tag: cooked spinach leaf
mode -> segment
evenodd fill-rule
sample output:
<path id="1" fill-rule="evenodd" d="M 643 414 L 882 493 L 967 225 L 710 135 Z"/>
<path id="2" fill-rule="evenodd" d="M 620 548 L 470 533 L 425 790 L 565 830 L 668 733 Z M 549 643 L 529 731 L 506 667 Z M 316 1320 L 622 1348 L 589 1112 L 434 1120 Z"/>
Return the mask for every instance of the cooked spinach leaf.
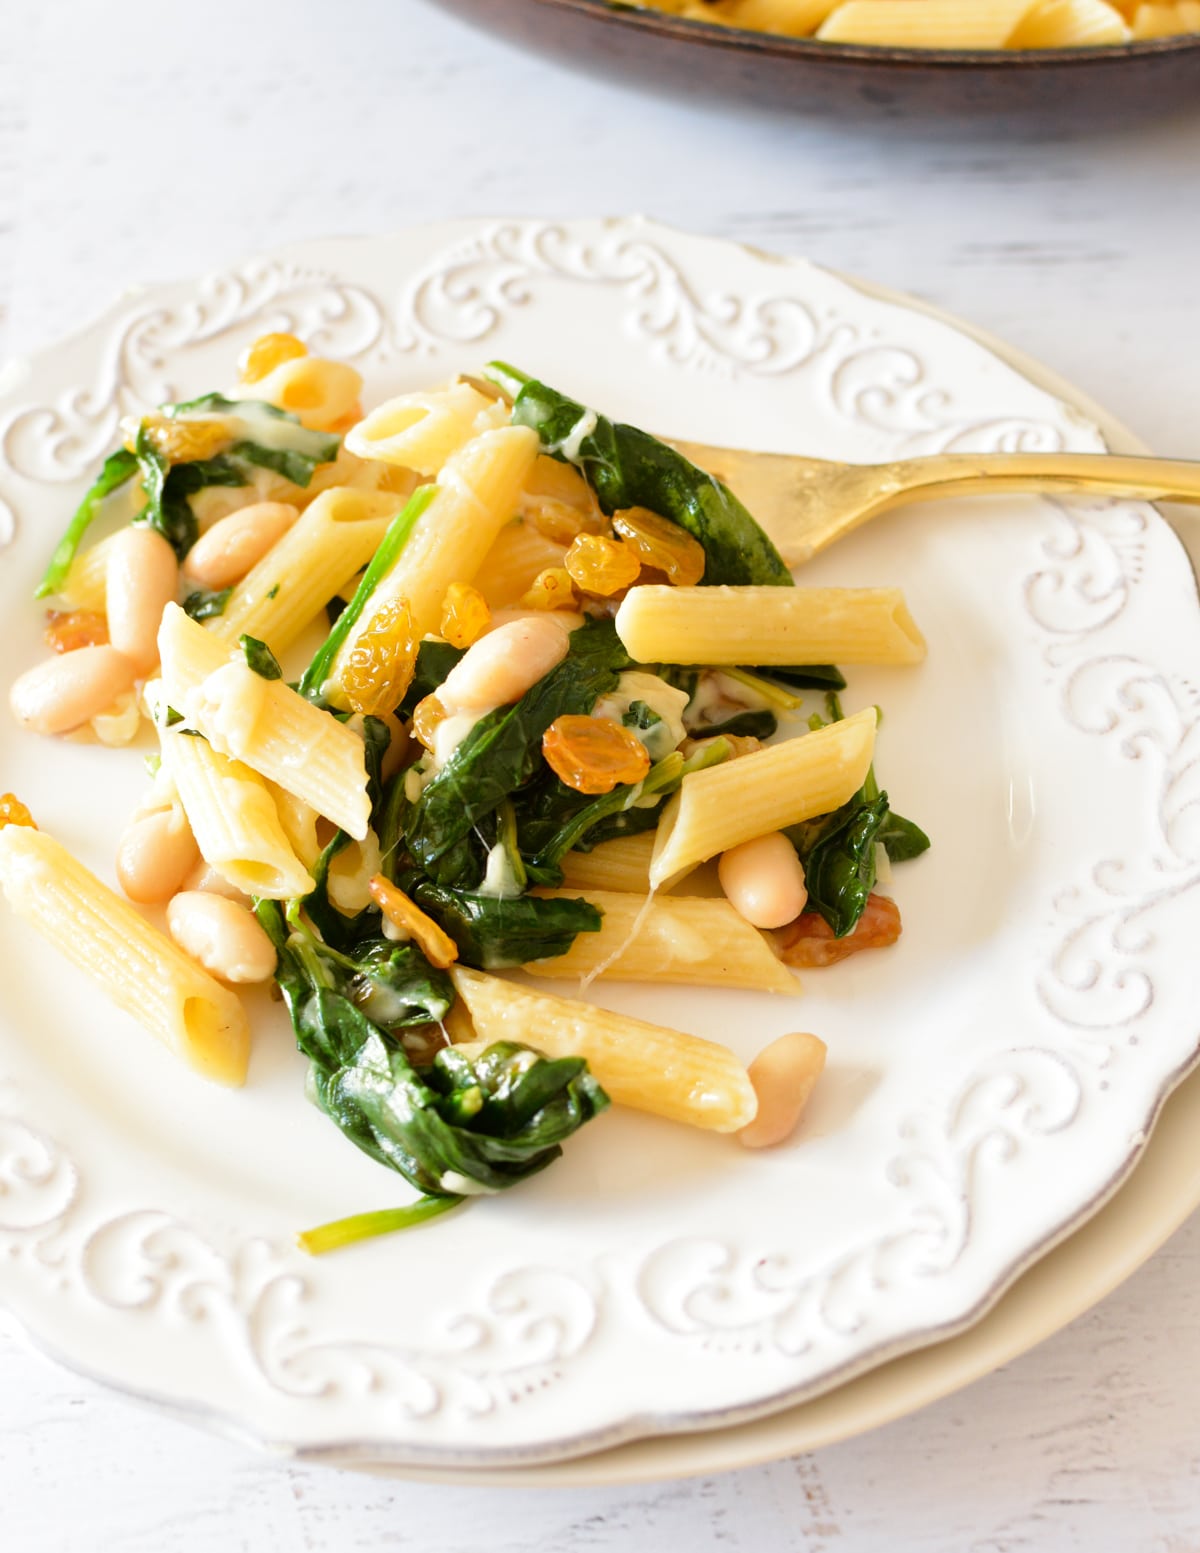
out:
<path id="1" fill-rule="evenodd" d="M 637 730 L 644 731 L 662 723 L 663 719 L 660 714 L 656 712 L 643 700 L 635 700 L 630 702 L 628 709 L 622 719 L 623 725 Z"/>
<path id="2" fill-rule="evenodd" d="M 797 689 L 841 690 L 846 687 L 845 677 L 835 665 L 809 665 L 792 667 L 770 666 L 759 668 L 756 672 L 770 679 L 776 679 Z"/>
<path id="3" fill-rule="evenodd" d="M 195 590 L 186 597 L 182 607 L 189 617 L 199 622 L 222 615 L 233 590 L 232 586 L 216 591 L 201 589 Z"/>
<path id="4" fill-rule="evenodd" d="M 861 789 L 837 811 L 789 828 L 787 832 L 804 864 L 810 907 L 819 911 L 839 939 L 851 931 L 860 917 L 876 878 L 875 846 L 881 843 L 894 863 L 919 855 L 931 844 L 928 837 L 916 824 L 891 812 L 886 793 L 880 790 L 872 764 Z M 841 721 L 844 714 L 836 691 L 829 691 L 825 699 L 829 722 Z M 814 714 L 814 726 L 824 726 L 827 721 Z"/>
<path id="5" fill-rule="evenodd" d="M 723 735 L 768 739 L 777 731 L 778 723 L 775 714 L 768 709 L 743 711 L 716 723 L 696 726 L 688 729 L 693 738 L 701 740 Z"/>
<path id="6" fill-rule="evenodd" d="M 254 673 L 267 680 L 282 680 L 282 670 L 275 656 L 267 644 L 261 640 L 247 634 L 242 634 L 239 638 L 239 643 L 248 666 Z"/>
<path id="7" fill-rule="evenodd" d="M 803 857 L 809 908 L 818 910 L 838 938 L 846 936 L 858 922 L 876 878 L 875 846 L 878 834 L 888 814 L 887 795 L 882 793 L 870 801 L 861 801 L 858 795 L 825 819 L 818 837 Z"/>
<path id="8" fill-rule="evenodd" d="M 198 524 L 189 498 L 208 486 L 240 487 L 248 483 L 244 473 L 226 455 L 174 465 L 156 448 L 143 421 L 138 430 L 135 449 L 147 502 L 135 521 L 149 526 L 164 537 L 182 561 L 198 536 Z"/>
<path id="9" fill-rule="evenodd" d="M 897 863 L 908 860 L 919 855 L 931 846 L 930 837 L 915 823 L 889 810 L 887 817 L 877 836 L 877 841 L 884 846 L 891 862 Z"/>
<path id="10" fill-rule="evenodd" d="M 430 640 L 423 640 L 419 646 L 413 680 L 396 714 L 403 718 L 410 717 L 420 701 L 439 688 L 455 665 L 464 655 L 466 649 L 457 648 L 446 642 Z"/>
<path id="11" fill-rule="evenodd" d="M 512 422 L 535 429 L 546 452 L 577 467 L 593 488 L 605 513 L 642 505 L 681 526 L 702 545 L 707 558 L 703 584 L 756 584 L 793 585 L 791 574 L 768 537 L 729 489 L 658 439 L 634 427 L 612 421 L 555 390 L 499 362 L 489 364 L 488 375 L 515 394 Z"/>
<path id="12" fill-rule="evenodd" d="M 587 900 L 545 899 L 528 894 L 506 899 L 441 886 L 415 871 L 401 878 L 401 888 L 455 940 L 463 963 L 493 971 L 567 953 L 578 933 L 600 930 L 602 914 Z"/>
<path id="13" fill-rule="evenodd" d="M 218 393 L 210 393 L 190 401 L 162 407 L 163 413 L 174 419 L 194 413 L 221 415 L 228 423 L 232 440 L 227 456 L 253 465 L 270 469 L 301 488 L 308 486 L 317 467 L 336 458 L 341 440 L 337 435 L 306 429 L 295 414 L 261 400 L 232 400 Z"/>

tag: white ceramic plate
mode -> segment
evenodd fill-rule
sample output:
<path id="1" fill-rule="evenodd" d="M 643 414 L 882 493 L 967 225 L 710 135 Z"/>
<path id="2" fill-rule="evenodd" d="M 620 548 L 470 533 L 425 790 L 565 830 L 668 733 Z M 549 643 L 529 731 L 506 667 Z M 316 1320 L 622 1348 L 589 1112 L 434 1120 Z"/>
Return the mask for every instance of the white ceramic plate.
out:
<path id="1" fill-rule="evenodd" d="M 1135 1163 L 1159 1104 L 1194 1058 L 1196 971 L 1188 952 L 1200 839 L 1194 820 L 1195 690 L 1173 665 L 1193 661 L 1200 637 L 1190 570 L 1168 526 L 1141 505 L 1003 500 L 908 513 L 852 537 L 807 570 L 805 581 L 902 583 L 931 646 L 921 671 L 854 673 L 846 704 L 884 704 L 879 771 L 897 806 L 933 831 L 934 849 L 895 877 L 907 932 L 897 949 L 809 977 L 803 1002 L 606 986 L 602 1000 L 727 1040 L 748 1058 L 770 1036 L 801 1024 L 827 1036 L 833 1056 L 800 1141 L 766 1156 L 631 1115 L 608 1115 L 573 1141 L 564 1162 L 518 1191 L 419 1232 L 314 1263 L 289 1248 L 294 1228 L 400 1199 L 403 1191 L 300 1100 L 302 1065 L 269 1004 L 247 1089 L 235 1096 L 201 1085 L 102 1004 L 23 929 L 6 921 L 2 940 L 0 1292 L 38 1338 L 80 1367 L 276 1447 L 446 1467 L 546 1461 L 649 1434 L 727 1424 L 769 1412 L 972 1322 L 1025 1266 L 1101 1204 Z M 203 282 L 135 296 L 87 335 L 12 373 L 0 412 L 0 522 L 12 540 L 0 583 L 12 672 L 39 655 L 29 592 L 69 506 L 124 410 L 224 382 L 239 346 L 262 329 L 288 327 L 362 366 L 372 395 L 418 385 L 500 354 L 629 419 L 692 437 L 865 460 L 944 448 L 1103 447 L 1096 428 L 948 324 L 865 295 L 823 272 L 637 224 L 462 223 L 377 241 L 317 243 Z M 3 779 L 102 874 L 140 780 L 138 755 L 43 743 L 0 733 Z"/>

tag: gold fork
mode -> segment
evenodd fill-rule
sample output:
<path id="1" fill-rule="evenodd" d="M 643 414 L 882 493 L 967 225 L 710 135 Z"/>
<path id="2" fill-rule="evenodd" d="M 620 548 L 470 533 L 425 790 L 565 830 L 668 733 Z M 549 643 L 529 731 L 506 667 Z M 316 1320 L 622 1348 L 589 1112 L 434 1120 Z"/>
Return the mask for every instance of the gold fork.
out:
<path id="1" fill-rule="evenodd" d="M 726 484 L 763 526 L 789 567 L 798 566 L 842 536 L 890 508 L 921 500 L 972 494 L 1037 493 L 1058 496 L 1085 494 L 1200 504 L 1200 462 L 1120 455 L 1064 453 L 941 454 L 880 464 L 852 465 L 805 457 L 754 452 L 670 439 L 675 449 Z"/>

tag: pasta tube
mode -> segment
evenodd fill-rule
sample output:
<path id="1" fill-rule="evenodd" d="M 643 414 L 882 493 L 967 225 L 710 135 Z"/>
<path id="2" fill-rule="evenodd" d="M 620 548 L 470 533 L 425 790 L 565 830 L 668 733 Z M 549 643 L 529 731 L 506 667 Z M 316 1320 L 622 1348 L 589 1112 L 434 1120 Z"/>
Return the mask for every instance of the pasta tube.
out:
<path id="1" fill-rule="evenodd" d="M 362 385 L 361 375 L 346 363 L 306 355 L 284 361 L 252 385 L 252 396 L 297 415 L 306 428 L 322 431 L 336 430 L 357 407 Z"/>
<path id="2" fill-rule="evenodd" d="M 458 449 L 480 432 L 504 425 L 509 417 L 505 403 L 490 398 L 467 383 L 457 383 L 446 389 L 412 393 L 392 398 L 372 411 L 346 434 L 346 445 L 354 455 L 412 469 L 425 476 L 433 476 Z"/>
<path id="3" fill-rule="evenodd" d="M 375 552 L 392 518 L 403 503 L 400 495 L 337 487 L 320 494 L 273 547 L 234 588 L 222 614 L 211 621 L 207 629 L 220 640 L 233 643 L 244 633 L 265 641 L 277 655 L 286 651 L 325 607 L 327 602 L 349 584 Z"/>
<path id="4" fill-rule="evenodd" d="M 272 796 L 264 780 L 246 765 L 219 753 L 206 739 L 190 736 L 175 729 L 159 728 L 163 765 L 172 779 L 203 859 L 226 881 L 249 896 L 288 898 L 306 895 L 316 886 L 307 869 L 296 855 L 283 828 Z"/>
<path id="5" fill-rule="evenodd" d="M 758 1103 L 746 1069 L 732 1051 L 715 1043 L 575 1001 L 529 991 L 496 977 L 456 966 L 450 972 L 459 995 L 466 1004 L 478 1037 L 484 1043 L 509 1040 L 524 1042 L 550 1057 L 581 1056 L 614 1102 L 717 1132 L 735 1132 L 755 1117 Z"/>
<path id="6" fill-rule="evenodd" d="M 333 661 L 327 683 L 327 696 L 340 682 L 342 670 L 363 635 L 374 630 L 378 621 L 391 613 L 397 600 L 406 602 L 416 639 L 440 630 L 443 599 L 451 582 L 472 582 L 501 528 L 511 519 L 521 487 L 539 448 L 538 435 L 529 428 L 511 426 L 489 431 L 469 442 L 447 462 L 438 476 L 435 494 L 416 522 L 392 569 L 381 579 Z"/>
<path id="7" fill-rule="evenodd" d="M 0 881 L 11 906 L 78 967 L 91 976 L 110 999 L 206 1077 L 234 1086 L 244 1082 L 249 1052 L 249 1027 L 240 1001 L 82 865 L 61 844 L 43 832 L 11 824 L 0 829 Z"/>
<path id="8" fill-rule="evenodd" d="M 1076 47 L 1123 43 L 1132 37 L 1131 29 L 1120 12 L 1103 0 L 1040 0 L 1022 21 L 1007 43 L 1010 48 L 1046 48 L 1064 46 Z"/>
<path id="9" fill-rule="evenodd" d="M 818 730 L 720 765 L 688 774 L 667 805 L 659 825 L 650 870 L 651 885 L 657 889 L 677 880 L 698 864 L 741 843 L 837 809 L 862 786 L 872 760 L 877 718 L 873 707 Z"/>
<path id="10" fill-rule="evenodd" d="M 890 665 L 918 663 L 926 656 L 925 642 L 906 605 L 902 592 L 895 588 L 678 587 L 653 585 L 632 588 L 618 609 L 615 626 L 624 645 L 638 662 L 651 663 L 770 666 L 829 662 Z"/>
<path id="11" fill-rule="evenodd" d="M 726 899 L 671 896 L 650 901 L 643 895 L 588 889 L 585 897 L 604 913 L 600 932 L 580 934 L 566 954 L 527 963 L 524 968 L 533 975 L 557 977 L 598 975 L 615 979 L 750 988 L 790 994 L 798 992 L 798 981 L 776 956 L 767 940 Z M 577 898 L 579 891 L 538 889 L 532 893 L 547 898 Z"/>
<path id="12" fill-rule="evenodd" d="M 280 680 L 267 680 L 250 670 L 240 655 L 230 658 L 228 648 L 173 604 L 166 609 L 158 638 L 165 699 L 220 752 L 240 761 L 297 797 L 359 841 L 366 837 L 370 812 L 363 740 L 352 730 L 305 699 Z"/>
<path id="13" fill-rule="evenodd" d="M 767 31 L 787 36 L 800 37 L 809 35 L 835 7 L 837 0 L 730 0 L 717 5 L 692 6 L 687 13 L 708 21 L 753 30 Z"/>
<path id="14" fill-rule="evenodd" d="M 956 49 L 1002 49 L 1030 7 L 1034 0 L 973 0 L 969 5 L 960 0 L 849 0 L 835 9 L 815 34 L 820 40 L 830 42 Z"/>
<path id="15" fill-rule="evenodd" d="M 73 560 L 65 580 L 58 595 L 70 609 L 87 610 L 102 614 L 106 613 L 108 563 L 115 535 L 108 536 L 78 553 Z"/>
<path id="16" fill-rule="evenodd" d="M 564 883 L 577 889 L 592 889 L 647 894 L 650 885 L 649 873 L 655 838 L 652 830 L 602 843 L 589 852 L 568 852 L 561 861 Z"/>
<path id="17" fill-rule="evenodd" d="M 517 605 L 542 570 L 562 566 L 566 547 L 543 536 L 533 524 L 523 518 L 502 527 L 480 568 L 475 583 L 491 609 L 496 610 Z"/>

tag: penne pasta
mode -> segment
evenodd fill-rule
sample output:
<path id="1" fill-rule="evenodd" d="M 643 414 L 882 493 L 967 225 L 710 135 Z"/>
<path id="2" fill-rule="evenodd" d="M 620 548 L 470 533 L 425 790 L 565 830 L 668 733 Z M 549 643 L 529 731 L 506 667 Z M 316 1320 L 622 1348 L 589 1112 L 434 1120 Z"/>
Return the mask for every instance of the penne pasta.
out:
<path id="1" fill-rule="evenodd" d="M 831 13 L 815 34 L 821 41 L 863 44 L 883 44 L 900 47 L 964 49 L 1003 49 L 1032 4 L 1032 0 L 920 0 L 848 0 Z"/>
<path id="2" fill-rule="evenodd" d="M 76 555 L 58 595 L 69 608 L 96 612 L 102 614 L 106 612 L 108 563 L 115 535 L 109 535 Z"/>
<path id="3" fill-rule="evenodd" d="M 249 896 L 284 899 L 308 894 L 315 886 L 306 866 L 297 856 L 283 828 L 272 794 L 263 779 L 246 765 L 219 753 L 206 739 L 159 726 L 163 767 L 171 776 L 202 857 L 225 881 Z"/>
<path id="4" fill-rule="evenodd" d="M 656 832 L 656 843 L 650 870 L 651 886 L 664 888 L 702 862 L 738 844 L 837 809 L 862 787 L 872 760 L 877 718 L 873 707 L 811 733 L 754 752 L 739 759 L 686 775 L 679 791 L 669 800 Z"/>
<path id="5" fill-rule="evenodd" d="M 496 610 L 516 606 L 540 572 L 549 568 L 562 566 L 567 547 L 544 537 L 532 523 L 525 519 L 517 519 L 502 528 L 480 566 L 475 582 L 491 609 Z"/>
<path id="6" fill-rule="evenodd" d="M 784 36 L 801 37 L 811 34 L 838 4 L 838 0 L 718 0 L 715 4 L 688 4 L 684 13 L 691 18 L 734 28 L 773 32 Z"/>
<path id="7" fill-rule="evenodd" d="M 1175 4 L 1155 3 L 1139 3 L 1133 11 L 1131 34 L 1134 39 L 1148 39 L 1172 36 L 1188 32 L 1200 32 L 1200 3 L 1196 0 L 1175 0 Z"/>
<path id="8" fill-rule="evenodd" d="M 590 889 L 583 893 L 604 914 L 600 932 L 579 934 L 567 954 L 526 963 L 524 968 L 531 974 L 550 977 L 599 976 L 614 979 L 740 987 L 795 995 L 799 988 L 796 979 L 777 957 L 769 940 L 741 916 L 727 900 L 690 897 L 649 898 L 645 895 Z M 580 891 L 568 889 L 537 889 L 533 893 L 544 898 L 575 899 Z"/>
<path id="9" fill-rule="evenodd" d="M 221 615 L 210 621 L 207 628 L 218 640 L 233 643 L 244 633 L 265 641 L 277 655 L 285 652 L 323 610 L 326 603 L 348 585 L 373 554 L 404 498 L 397 494 L 336 487 L 320 494 L 286 533 L 235 587 Z"/>
<path id="10" fill-rule="evenodd" d="M 499 532 L 512 516 L 520 487 L 538 451 L 538 435 L 526 427 L 506 427 L 481 434 L 455 453 L 439 473 L 433 498 L 419 517 L 391 570 L 382 578 L 332 663 L 325 694 L 336 703 L 341 671 L 363 635 L 375 630 L 376 622 L 391 612 L 397 600 L 407 604 L 416 640 L 440 630 L 443 599 L 451 582 L 472 582 Z"/>
<path id="11" fill-rule="evenodd" d="M 267 786 L 275 803 L 278 819 L 291 849 L 307 870 L 312 870 L 322 850 L 317 828 L 320 817 L 312 805 L 298 798 L 276 783 L 268 781 Z"/>
<path id="12" fill-rule="evenodd" d="M 295 692 L 281 680 L 267 680 L 251 671 L 239 653 L 231 658 L 228 648 L 190 618 L 175 604 L 165 611 L 159 637 L 164 697 L 169 705 L 179 711 L 218 751 L 244 763 L 306 803 L 359 841 L 366 836 L 370 811 L 363 741 L 357 734 Z"/>
<path id="13" fill-rule="evenodd" d="M 508 416 L 503 402 L 490 398 L 467 383 L 456 383 L 449 388 L 401 395 L 378 406 L 347 433 L 345 441 L 350 452 L 364 458 L 402 466 L 428 477 L 435 475 L 453 454 L 480 432 L 506 425 Z"/>
<path id="14" fill-rule="evenodd" d="M 0 882 L 11 906 L 81 970 L 85 971 L 108 997 L 207 1078 L 236 1086 L 244 1082 L 249 1050 L 249 1028 L 240 1001 L 82 865 L 54 838 L 25 826 L 9 825 L 0 828 Z"/>
<path id="15" fill-rule="evenodd" d="M 650 887 L 649 870 L 654 847 L 654 831 L 642 833 L 601 843 L 589 852 L 570 851 L 563 857 L 561 865 L 564 883 L 577 889 L 592 889 L 646 894 Z"/>
<path id="16" fill-rule="evenodd" d="M 617 611 L 616 627 L 623 643 L 637 662 L 766 666 L 829 662 L 892 665 L 919 663 L 926 655 L 925 643 L 898 588 L 677 587 L 652 585 L 631 588 Z"/>
<path id="17" fill-rule="evenodd" d="M 306 355 L 284 361 L 246 390 L 247 397 L 265 401 L 298 416 L 303 425 L 311 430 L 336 431 L 357 406 L 362 386 L 362 376 L 348 364 Z"/>
<path id="18" fill-rule="evenodd" d="M 1009 40 L 1009 47 L 1023 49 L 1094 46 L 1127 42 L 1132 36 L 1131 29 L 1119 11 L 1103 0 L 1040 0 L 1023 19 Z"/>
<path id="19" fill-rule="evenodd" d="M 735 1132 L 754 1118 L 758 1103 L 746 1069 L 732 1051 L 715 1043 L 589 1005 L 518 987 L 497 977 L 456 966 L 450 972 L 459 995 L 467 1006 L 478 1040 L 485 1045 L 500 1041 L 523 1041 L 550 1057 L 581 1056 L 614 1102 L 717 1132 Z"/>

